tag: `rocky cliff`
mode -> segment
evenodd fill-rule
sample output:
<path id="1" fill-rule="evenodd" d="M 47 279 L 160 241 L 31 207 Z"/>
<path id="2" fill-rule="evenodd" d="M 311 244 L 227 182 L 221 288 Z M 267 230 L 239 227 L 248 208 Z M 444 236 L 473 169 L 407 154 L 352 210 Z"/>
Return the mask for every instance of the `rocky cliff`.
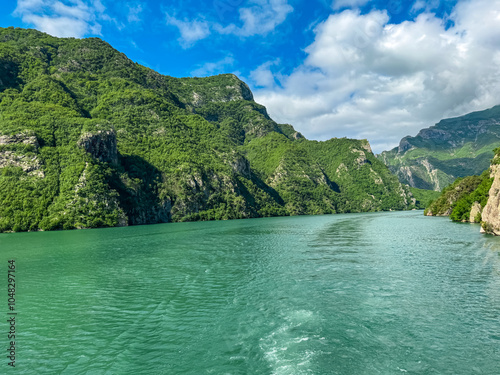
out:
<path id="1" fill-rule="evenodd" d="M 10 167 L 19 167 L 28 175 L 42 178 L 44 175 L 42 164 L 38 156 L 39 145 L 36 137 L 32 131 L 26 130 L 25 132 L 9 135 L 0 135 L 0 169 Z"/>
<path id="2" fill-rule="evenodd" d="M 82 135 L 76 144 L 81 147 L 94 158 L 102 162 L 117 164 L 118 160 L 117 145 L 116 135 L 114 130 L 99 130 L 93 133 L 89 132 L 82 134 Z"/>
<path id="3" fill-rule="evenodd" d="M 486 193 L 486 195 L 480 199 L 484 201 L 482 206 L 477 207 L 477 202 L 480 198 L 472 195 L 485 180 L 488 184 L 488 173 L 481 176 L 470 176 L 463 178 L 459 178 L 452 184 L 444 189 L 439 197 L 429 205 L 424 212 L 426 216 L 449 216 L 456 221 L 469 222 L 472 215 L 474 223 L 477 216 L 477 209 L 480 213 L 486 202 L 486 196 L 488 189 L 483 189 Z"/>
<path id="4" fill-rule="evenodd" d="M 493 178 L 493 182 L 489 191 L 488 201 L 482 212 L 482 232 L 498 235 L 500 235 L 500 164 L 496 164 L 500 161 L 500 153 L 497 153 L 491 167 L 491 177 Z"/>
<path id="5" fill-rule="evenodd" d="M 427 129 L 423 129 L 414 137 L 409 136 L 402 139 L 398 147 L 380 154 L 379 157 L 399 179 L 403 183 L 419 188 L 440 191 L 453 182 L 456 178 L 480 174 L 489 167 L 489 163 L 493 155 L 492 150 L 500 146 L 500 105 L 487 110 L 471 113 L 460 117 L 442 120 L 437 124 Z"/>
<path id="6" fill-rule="evenodd" d="M 498 235 L 500 235 L 500 149 L 495 149 L 495 156 L 491 162 L 491 167 L 480 176 L 471 176 L 457 179 L 454 183 L 444 189 L 439 198 L 432 202 L 425 210 L 425 214 L 429 216 L 448 216 L 455 221 L 478 223 L 482 224 L 482 232 Z"/>

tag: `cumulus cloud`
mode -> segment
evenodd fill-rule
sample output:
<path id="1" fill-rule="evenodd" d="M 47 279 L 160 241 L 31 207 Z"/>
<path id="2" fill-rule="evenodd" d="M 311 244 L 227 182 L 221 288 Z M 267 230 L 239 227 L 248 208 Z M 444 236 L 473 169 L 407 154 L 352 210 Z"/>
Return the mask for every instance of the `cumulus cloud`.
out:
<path id="1" fill-rule="evenodd" d="M 266 62 L 250 73 L 250 78 L 256 86 L 263 87 L 271 87 L 275 86 L 276 82 L 275 76 L 270 68 L 274 66 L 279 66 L 281 60 L 277 59 L 275 60 Z"/>
<path id="2" fill-rule="evenodd" d="M 420 128 L 431 126 L 442 118 L 454 116 L 500 104 L 500 0 L 472 0 L 458 3 L 450 17 L 454 24 L 447 28 L 445 21 L 428 12 L 421 13 L 415 20 L 392 25 L 386 12 L 375 10 L 367 14 L 349 10 L 334 14 L 315 28 L 315 41 L 306 48 L 307 58 L 291 75 L 277 77 L 281 85 L 255 90 L 256 100 L 267 106 L 270 115 L 278 121 L 292 124 L 305 135 L 313 139 L 325 139 L 336 137 L 368 138 L 377 152 L 394 147 L 403 136 L 416 134 Z"/>
<path id="3" fill-rule="evenodd" d="M 248 37 L 258 35 L 265 35 L 271 32 L 279 25 L 284 22 L 288 14 L 292 12 L 293 8 L 287 3 L 287 0 L 247 0 L 247 6 L 243 6 L 238 9 L 241 25 L 231 24 L 224 26 L 220 22 L 209 21 L 203 18 L 191 19 L 185 18 L 181 20 L 167 13 L 166 14 L 168 25 L 172 25 L 177 27 L 180 33 L 179 41 L 184 48 L 191 47 L 198 41 L 206 38 L 212 34 L 233 35 L 241 37 Z M 221 20 L 226 8 L 221 9 L 217 8 Z M 219 2 L 214 1 L 214 6 Z M 236 3 L 241 2 L 237 0 Z"/>
<path id="4" fill-rule="evenodd" d="M 54 0 L 18 0 L 16 9 L 14 15 L 21 17 L 23 22 L 34 25 L 37 29 L 55 36 L 62 37 L 82 37 L 87 34 L 100 35 L 101 27 L 99 20 L 109 20 L 109 17 L 104 15 L 105 8 L 99 0 L 90 1 L 76 0 L 71 0 L 69 4 Z"/>

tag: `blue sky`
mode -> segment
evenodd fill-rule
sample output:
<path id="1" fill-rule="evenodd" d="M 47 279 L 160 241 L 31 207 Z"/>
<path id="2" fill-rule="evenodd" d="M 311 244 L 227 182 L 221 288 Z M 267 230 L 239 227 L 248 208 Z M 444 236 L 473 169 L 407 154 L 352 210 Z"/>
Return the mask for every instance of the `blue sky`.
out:
<path id="1" fill-rule="evenodd" d="M 376 152 L 395 147 L 403 136 L 416 134 L 419 129 L 430 126 L 442 118 L 487 108 L 500 103 L 500 0 L 414 0 L 410 1 L 394 0 L 232 0 L 180 1 L 38 0 L 19 0 L 4 3 L 0 26 L 32 27 L 59 37 L 100 37 L 135 61 L 164 74 L 175 76 L 204 76 L 222 73 L 234 73 L 249 84 L 257 101 L 267 107 L 270 114 L 276 121 L 291 124 L 308 138 L 322 140 L 336 137 L 367 138 Z"/>

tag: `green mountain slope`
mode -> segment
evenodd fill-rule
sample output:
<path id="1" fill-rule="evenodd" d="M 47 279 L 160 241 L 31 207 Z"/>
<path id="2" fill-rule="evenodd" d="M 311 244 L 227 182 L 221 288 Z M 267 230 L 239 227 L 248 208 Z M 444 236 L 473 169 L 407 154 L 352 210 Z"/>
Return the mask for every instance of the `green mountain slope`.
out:
<path id="1" fill-rule="evenodd" d="M 481 213 L 488 200 L 488 194 L 492 184 L 493 180 L 490 176 L 490 171 L 486 170 L 481 176 L 468 176 L 463 178 L 459 178 L 453 183 L 444 189 L 439 197 L 430 204 L 426 209 L 424 213 L 428 216 L 449 216 L 453 221 L 468 222 L 481 222 Z M 474 213 L 470 214 L 474 207 Z"/>
<path id="2" fill-rule="evenodd" d="M 484 232 L 499 234 L 498 228 L 499 218 L 498 212 L 499 202 L 498 174 L 500 161 L 500 147 L 494 150 L 494 157 L 491 161 L 491 166 L 479 176 L 468 176 L 463 178 L 459 178 L 453 183 L 444 189 L 438 198 L 435 200 L 425 209 L 424 214 L 428 216 L 449 216 L 453 221 L 462 222 L 481 223 Z"/>
<path id="3" fill-rule="evenodd" d="M 254 102 L 248 86 L 232 74 L 205 78 L 175 78 L 161 75 L 133 62 L 100 39 L 59 39 L 37 31 L 8 28 L 0 30 L 0 231 L 47 230 L 142 224 L 174 221 L 226 219 L 281 215 L 369 211 L 414 208 L 411 194 L 370 151 L 367 141 L 335 139 L 325 142 L 307 141 L 289 125 L 276 124 L 268 115 L 264 107 Z"/>
<path id="4" fill-rule="evenodd" d="M 416 137 L 406 137 L 401 140 L 400 145 L 392 150 L 381 153 L 379 157 L 399 179 L 403 183 L 419 188 L 439 191 L 460 177 L 479 175 L 488 168 L 493 154 L 492 150 L 500 146 L 500 105 L 487 110 L 473 113 L 460 117 L 443 120 L 434 126 L 420 131 Z"/>

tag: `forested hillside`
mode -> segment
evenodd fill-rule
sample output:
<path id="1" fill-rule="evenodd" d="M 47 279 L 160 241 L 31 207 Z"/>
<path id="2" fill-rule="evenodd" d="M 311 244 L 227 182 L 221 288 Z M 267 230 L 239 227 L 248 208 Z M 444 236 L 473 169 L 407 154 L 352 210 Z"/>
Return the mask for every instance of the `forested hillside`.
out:
<path id="1" fill-rule="evenodd" d="M 468 176 L 463 178 L 459 178 L 452 184 L 444 189 L 440 196 L 428 206 L 424 212 L 428 216 L 449 216 L 453 221 L 462 222 L 481 223 L 483 232 L 500 235 L 500 148 L 494 149 L 494 157 L 491 161 L 490 168 L 484 172 L 479 176 Z"/>
<path id="2" fill-rule="evenodd" d="M 142 224 L 174 221 L 227 219 L 282 215 L 355 212 L 414 208 L 411 194 L 372 153 L 367 141 L 335 138 L 325 142 L 308 141 L 290 125 L 277 124 L 268 115 L 264 107 L 254 102 L 251 91 L 246 84 L 231 74 L 204 78 L 175 78 L 161 75 L 132 61 L 100 39 L 59 39 L 34 30 L 8 28 L 0 30 L 0 231 L 47 230 Z"/>
<path id="3" fill-rule="evenodd" d="M 459 178 L 453 183 L 444 189 L 439 197 L 426 208 L 425 213 L 428 216 L 449 216 L 453 221 L 466 222 L 473 222 L 480 223 L 482 211 L 488 200 L 488 196 L 493 180 L 490 176 L 490 171 L 486 170 L 481 176 L 470 176 Z"/>

